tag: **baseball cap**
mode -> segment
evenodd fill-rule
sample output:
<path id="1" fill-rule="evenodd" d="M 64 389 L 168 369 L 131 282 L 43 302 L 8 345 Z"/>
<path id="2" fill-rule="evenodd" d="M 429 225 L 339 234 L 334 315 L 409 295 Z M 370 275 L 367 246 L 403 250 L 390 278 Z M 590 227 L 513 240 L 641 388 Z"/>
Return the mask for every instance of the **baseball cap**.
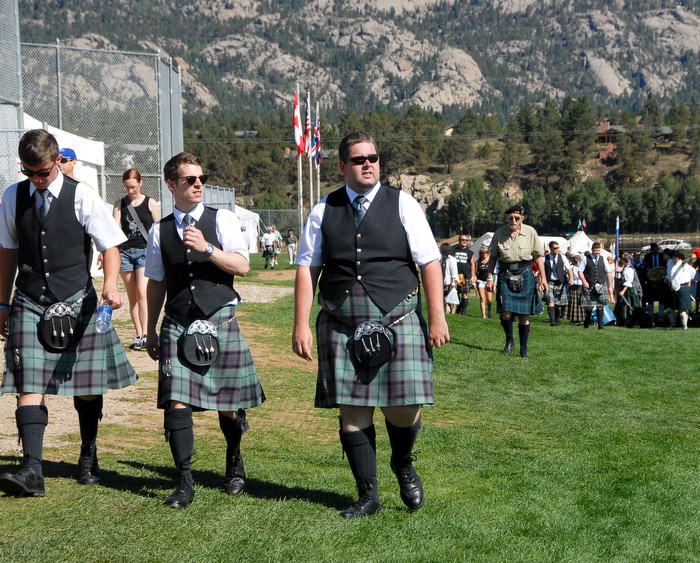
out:
<path id="1" fill-rule="evenodd" d="M 70 148 L 64 148 L 59 151 L 61 156 L 64 158 L 69 158 L 73 160 L 77 160 L 77 158 L 76 154 L 74 150 Z"/>

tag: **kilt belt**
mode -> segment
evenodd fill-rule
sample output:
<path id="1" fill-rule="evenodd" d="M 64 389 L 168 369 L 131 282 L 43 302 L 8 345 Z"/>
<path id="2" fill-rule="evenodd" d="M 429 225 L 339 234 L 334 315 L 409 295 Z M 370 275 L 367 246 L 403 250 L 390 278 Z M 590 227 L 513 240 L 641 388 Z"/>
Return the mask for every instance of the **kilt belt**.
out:
<path id="1" fill-rule="evenodd" d="M 507 262 L 499 261 L 499 270 L 508 270 L 512 271 L 521 269 L 526 267 L 530 267 L 533 261 L 527 261 Z"/>

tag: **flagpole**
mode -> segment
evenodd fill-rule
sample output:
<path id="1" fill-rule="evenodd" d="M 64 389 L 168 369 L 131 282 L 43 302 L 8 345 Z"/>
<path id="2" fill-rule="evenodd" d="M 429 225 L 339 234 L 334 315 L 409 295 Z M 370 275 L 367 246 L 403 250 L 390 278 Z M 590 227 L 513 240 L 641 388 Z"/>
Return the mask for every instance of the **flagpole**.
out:
<path id="1" fill-rule="evenodd" d="M 619 249 L 620 241 L 620 221 L 619 214 L 616 218 L 616 257 L 615 255 L 616 260 L 616 262 L 619 257 L 620 253 Z"/>
<path id="2" fill-rule="evenodd" d="M 318 124 L 318 128 L 317 151 L 317 156 L 315 159 L 317 179 L 317 201 L 321 201 L 320 178 L 321 144 L 320 127 L 319 108 L 319 104 L 317 100 L 316 107 L 316 119 L 315 124 Z"/>
<path id="3" fill-rule="evenodd" d="M 293 113 L 293 122 L 295 142 L 297 151 L 298 169 L 298 197 L 299 233 L 302 233 L 304 225 L 303 200 L 302 162 L 301 160 L 302 154 L 300 151 L 300 145 L 302 141 L 301 136 L 301 130 L 299 106 L 299 83 L 296 88 Z"/>
<path id="4" fill-rule="evenodd" d="M 313 180 L 311 156 L 311 147 L 313 135 L 310 126 L 310 92 L 307 91 L 307 104 L 306 108 L 305 133 L 306 142 L 305 145 L 309 168 L 309 207 L 311 211 L 313 204 Z"/>

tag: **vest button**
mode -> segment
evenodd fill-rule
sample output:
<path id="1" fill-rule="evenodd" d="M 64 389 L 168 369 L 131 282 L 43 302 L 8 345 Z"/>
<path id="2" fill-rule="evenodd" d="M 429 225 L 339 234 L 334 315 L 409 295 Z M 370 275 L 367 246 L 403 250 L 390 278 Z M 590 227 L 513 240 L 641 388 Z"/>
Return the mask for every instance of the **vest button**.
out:
<path id="1" fill-rule="evenodd" d="M 359 261 L 356 261 L 356 265 L 359 265 L 357 266 L 361 265 L 361 261 L 357 260 Z"/>
<path id="2" fill-rule="evenodd" d="M 195 286 L 190 286 L 190 290 L 194 291 L 195 290 Z"/>
<path id="3" fill-rule="evenodd" d="M 358 281 L 361 280 L 362 276 L 360 275 L 359 274 L 356 278 Z"/>
<path id="4" fill-rule="evenodd" d="M 189 254 L 191 251 L 190 247 L 189 249 L 188 247 L 186 250 L 186 254 L 187 253 Z"/>
<path id="5" fill-rule="evenodd" d="M 48 278 L 51 275 L 50 272 L 46 272 L 45 276 Z"/>
<path id="6" fill-rule="evenodd" d="M 360 248 L 359 248 L 355 250 L 357 251 L 355 252 L 359 253 L 363 250 Z"/>
<path id="7" fill-rule="evenodd" d="M 188 267 L 190 265 L 192 265 L 192 261 L 188 261 L 187 263 Z"/>
<path id="8" fill-rule="evenodd" d="M 193 273 L 189 273 L 189 277 L 192 278 L 193 278 Z"/>
<path id="9" fill-rule="evenodd" d="M 44 263 L 48 263 L 48 259 L 45 258 L 43 261 Z"/>
<path id="10" fill-rule="evenodd" d="M 357 233 L 357 238 L 361 238 L 362 234 L 361 233 Z"/>

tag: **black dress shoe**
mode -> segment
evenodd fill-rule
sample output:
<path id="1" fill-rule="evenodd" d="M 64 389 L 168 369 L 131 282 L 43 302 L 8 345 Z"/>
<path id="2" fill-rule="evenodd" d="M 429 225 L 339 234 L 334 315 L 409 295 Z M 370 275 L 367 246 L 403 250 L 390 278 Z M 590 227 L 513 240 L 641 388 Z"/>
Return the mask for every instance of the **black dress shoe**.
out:
<path id="1" fill-rule="evenodd" d="M 224 489 L 227 494 L 232 495 L 238 495 L 242 493 L 245 487 L 245 479 L 240 477 L 233 477 L 229 478 L 227 477 L 224 482 Z"/>
<path id="2" fill-rule="evenodd" d="M 361 498 L 348 508 L 340 512 L 341 517 L 348 520 L 360 517 L 362 517 L 378 513 L 381 509 L 381 504 L 379 501 L 372 498 L 367 495 L 363 495 Z"/>
<path id="3" fill-rule="evenodd" d="M 177 509 L 184 509 L 193 502 L 195 496 L 195 492 L 191 484 L 182 479 L 181 479 L 176 489 L 165 501 L 165 505 Z"/>
<path id="4" fill-rule="evenodd" d="M 513 353 L 514 347 L 514 342 L 512 341 L 507 341 L 503 351 L 504 354 L 509 355 Z"/>
<path id="5" fill-rule="evenodd" d="M 9 495 L 41 497 L 45 497 L 45 486 L 43 476 L 38 475 L 34 470 L 28 467 L 24 467 L 16 473 L 5 473 L 0 476 L 0 489 Z"/>
<path id="6" fill-rule="evenodd" d="M 96 447 L 93 445 L 82 445 L 79 461 L 79 469 L 80 473 L 78 483 L 82 485 L 95 485 L 99 483 L 101 478 L 96 452 Z"/>
<path id="7" fill-rule="evenodd" d="M 403 502 L 409 509 L 414 510 L 420 509 L 423 505 L 424 501 L 423 489 L 421 480 L 412 464 L 403 467 L 397 471 L 391 463 L 391 469 L 396 474 L 400 489 L 400 495 Z"/>

